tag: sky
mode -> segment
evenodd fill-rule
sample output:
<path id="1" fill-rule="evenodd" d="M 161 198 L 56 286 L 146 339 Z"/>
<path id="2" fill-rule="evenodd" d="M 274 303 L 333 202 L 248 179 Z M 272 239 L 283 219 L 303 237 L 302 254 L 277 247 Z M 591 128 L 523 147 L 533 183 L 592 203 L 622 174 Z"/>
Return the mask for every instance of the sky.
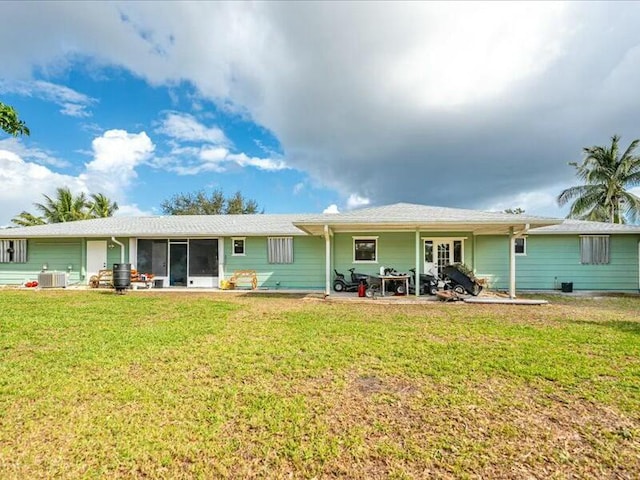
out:
<path id="1" fill-rule="evenodd" d="M 321 213 L 400 202 L 497 211 L 520 206 L 529 214 L 562 217 L 568 212 L 558 207 L 554 198 L 565 188 L 577 183 L 570 161 L 581 161 L 583 147 L 608 144 L 616 133 L 624 146 L 640 135 L 640 2 L 448 2 L 294 2 L 2 2 L 0 37 L 0 101 L 15 107 L 32 132 L 28 137 L 12 138 L 0 131 L 0 225 L 8 225 L 12 217 L 64 186 L 75 192 L 103 193 L 120 204 L 119 215 L 162 214 L 160 204 L 176 194 L 219 189 L 229 196 L 239 190 L 268 213 Z"/>

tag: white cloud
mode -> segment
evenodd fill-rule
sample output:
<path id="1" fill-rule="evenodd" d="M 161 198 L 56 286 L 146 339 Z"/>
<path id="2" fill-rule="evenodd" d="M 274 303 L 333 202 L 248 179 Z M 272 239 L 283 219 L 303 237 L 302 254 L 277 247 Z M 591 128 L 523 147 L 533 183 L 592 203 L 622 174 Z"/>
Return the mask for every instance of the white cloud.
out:
<path id="1" fill-rule="evenodd" d="M 156 148 L 144 131 L 137 134 L 121 130 L 108 130 L 101 136 L 94 139 L 92 143 L 93 159 L 85 165 L 86 171 L 78 177 L 88 186 L 90 191 L 99 191 L 104 193 L 108 196 L 116 196 L 130 185 L 133 179 L 137 177 L 136 168 L 147 160 Z"/>
<path id="2" fill-rule="evenodd" d="M 146 161 L 153 151 L 155 147 L 145 132 L 131 133 L 121 130 L 109 130 L 92 142 L 93 159 L 85 165 L 85 170 L 77 176 L 58 173 L 46 166 L 24 159 L 21 154 L 33 155 L 32 150 L 27 149 L 20 144 L 3 142 L 0 146 L 0 186 L 0 205 L 4 206 L 0 212 L 0 225 L 9 224 L 12 217 L 24 210 L 34 212 L 33 203 L 42 201 L 41 194 L 54 195 L 57 188 L 67 187 L 76 194 L 81 192 L 102 193 L 121 204 L 119 214 L 134 213 L 140 211 L 135 204 L 128 205 L 126 201 L 127 189 L 137 174 L 135 169 Z M 17 146 L 16 151 L 9 150 L 6 146 L 13 147 Z"/>
<path id="3" fill-rule="evenodd" d="M 224 133 L 219 127 L 206 127 L 191 115 L 183 113 L 168 113 L 163 120 L 160 127 L 155 131 L 168 136 L 180 142 L 194 142 L 209 143 L 217 145 L 227 145 L 229 142 Z"/>
<path id="4" fill-rule="evenodd" d="M 170 158 L 166 163 L 169 169 L 181 175 L 194 175 L 204 172 L 214 172 L 221 173 L 226 171 L 233 166 L 242 167 L 253 167 L 259 170 L 270 171 L 282 170 L 288 168 L 283 160 L 276 158 L 265 158 L 249 156 L 244 153 L 233 153 L 226 147 L 231 144 L 222 130 L 217 127 L 207 127 L 198 121 L 194 116 L 183 113 L 169 113 L 165 117 L 161 125 L 156 131 L 169 137 L 171 147 Z M 159 162 L 153 161 L 156 166 L 162 167 Z M 200 145 L 195 147 L 193 143 Z"/>
<path id="5" fill-rule="evenodd" d="M 297 195 L 304 190 L 305 185 L 303 182 L 299 182 L 294 185 L 292 193 L 295 195 Z"/>
<path id="6" fill-rule="evenodd" d="M 347 200 L 347 209 L 353 209 L 365 206 L 371 203 L 370 198 L 362 197 L 354 193 L 352 193 Z"/>
<path id="7" fill-rule="evenodd" d="M 565 208 L 560 208 L 557 203 L 556 199 L 559 193 L 570 185 L 563 184 L 553 184 L 551 186 L 535 190 L 523 192 L 513 195 L 497 198 L 486 205 L 482 210 L 495 211 L 503 211 L 507 209 L 522 208 L 527 214 L 534 215 L 556 217 L 565 217 L 567 213 Z"/>
<path id="8" fill-rule="evenodd" d="M 288 168 L 285 162 L 279 159 L 268 158 L 250 157 L 243 153 L 231 154 L 227 155 L 226 160 L 234 163 L 241 167 L 251 166 L 260 170 L 271 171 L 276 171 L 286 169 Z"/>
<path id="9" fill-rule="evenodd" d="M 29 211 L 34 212 L 33 203 L 42 201 L 41 194 L 53 195 L 57 187 L 65 186 L 76 192 L 83 190 L 84 185 L 79 179 L 68 175 L 59 174 L 42 165 L 26 161 L 17 154 L 0 148 L 0 183 L 2 187 L 0 191 L 0 203 L 3 207 L 0 211 L 0 225 L 7 225 L 13 217 L 23 211 Z"/>
<path id="10" fill-rule="evenodd" d="M 199 2 L 186 4 L 169 2 L 95 3 L 91 9 L 79 10 L 74 3 L 42 2 L 35 11 L 28 2 L 14 2 L 4 7 L 0 40 L 4 77 L 25 77 L 35 70 L 65 71 L 66 62 L 81 58 L 95 65 L 118 65 L 154 85 L 176 85 L 189 81 L 203 98 L 215 101 L 222 111 L 241 112 L 272 132 L 286 153 L 286 165 L 308 173 L 311 180 L 335 189 L 346 196 L 352 193 L 365 197 L 376 191 L 376 203 L 403 200 L 473 208 L 497 198 L 514 198 L 520 192 L 531 192 L 562 181 L 570 182 L 573 173 L 565 163 L 578 158 L 583 146 L 606 143 L 612 133 L 635 139 L 640 118 L 640 98 L 634 90 L 640 76 L 638 58 L 640 3 L 580 2 L 441 3 L 437 2 L 248 3 Z M 196 155 L 182 167 L 198 172 L 204 169 Z M 231 162 L 209 162 L 206 168 L 232 166 Z M 272 168 L 276 158 L 254 164 Z M 26 25 L 39 35 L 22 36 Z M 187 128 L 182 138 L 198 135 Z"/>
<path id="11" fill-rule="evenodd" d="M 39 98 L 56 104 L 63 108 L 59 111 L 64 115 L 81 118 L 91 116 L 91 112 L 87 109 L 98 101 L 94 98 L 90 97 L 65 86 L 43 81 L 12 81 L 0 80 L 0 93 L 8 93 Z"/>
<path id="12" fill-rule="evenodd" d="M 114 216 L 123 216 L 127 217 L 132 216 L 151 216 L 156 214 L 148 210 L 142 209 L 135 203 L 131 204 L 119 204 L 119 208 L 114 214 Z"/>
<path id="13" fill-rule="evenodd" d="M 322 213 L 327 214 L 335 214 L 340 213 L 337 205 L 336 204 L 332 204 L 325 208 Z"/>
<path id="14" fill-rule="evenodd" d="M 24 159 L 30 160 L 39 164 L 48 165 L 60 168 L 67 167 L 71 164 L 68 161 L 62 160 L 56 157 L 49 151 L 34 147 L 27 147 L 20 138 L 11 137 L 1 140 L 0 141 L 0 150 L 6 150 L 11 152 Z"/>

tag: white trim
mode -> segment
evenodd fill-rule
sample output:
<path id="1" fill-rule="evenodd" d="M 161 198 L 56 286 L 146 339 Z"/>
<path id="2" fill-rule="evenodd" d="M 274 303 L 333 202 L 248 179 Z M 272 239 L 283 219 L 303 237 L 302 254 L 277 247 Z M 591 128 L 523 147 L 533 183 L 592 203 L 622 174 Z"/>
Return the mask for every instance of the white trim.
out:
<path id="1" fill-rule="evenodd" d="M 379 259 L 378 254 L 378 250 L 379 236 L 352 236 L 352 263 L 357 264 L 377 264 Z M 375 240 L 375 250 L 374 254 L 375 258 L 374 260 L 356 260 L 355 255 L 356 251 L 355 250 L 355 245 L 357 240 Z"/>
<path id="2" fill-rule="evenodd" d="M 132 266 L 133 269 L 137 269 L 137 237 L 132 237 L 130 238 L 129 239 L 129 262 Z"/>
<path id="3" fill-rule="evenodd" d="M 436 240 L 445 241 L 462 240 L 466 240 L 469 238 L 467 237 L 431 237 L 433 236 L 426 237 L 422 236 L 424 237 L 421 237 L 423 241 L 426 240 Z"/>
<path id="4" fill-rule="evenodd" d="M 469 237 L 422 237 L 422 242 L 423 250 L 422 254 L 423 264 L 427 261 L 424 257 L 424 246 L 425 242 L 430 241 L 434 244 L 434 248 L 433 253 L 435 262 L 436 251 L 435 246 L 435 242 L 444 243 L 451 243 L 452 248 L 451 253 L 452 258 L 454 254 L 453 243 L 455 241 L 461 241 L 461 263 L 465 264 L 465 242 Z"/>
<path id="5" fill-rule="evenodd" d="M 331 244 L 330 239 L 331 235 L 331 231 L 328 226 L 329 225 L 324 225 L 325 249 L 325 296 L 330 296 L 331 290 Z"/>
<path id="6" fill-rule="evenodd" d="M 246 237 L 231 237 L 231 252 L 232 256 L 246 256 Z M 241 253 L 235 253 L 235 246 L 234 244 L 236 240 L 242 240 L 243 244 L 243 252 Z"/>
<path id="7" fill-rule="evenodd" d="M 520 253 L 514 251 L 514 254 L 517 256 L 526 256 L 527 254 L 527 238 L 523 236 L 521 237 L 515 237 L 514 240 L 514 248 L 515 250 L 516 240 L 521 239 L 523 240 L 524 244 L 523 243 L 524 248 L 524 252 Z"/>
<path id="8" fill-rule="evenodd" d="M 418 297 L 420 296 L 420 270 L 421 272 L 420 265 L 420 231 L 416 229 L 415 236 L 415 276 L 414 281 L 415 289 L 415 296 Z"/>
<path id="9" fill-rule="evenodd" d="M 516 265 L 515 244 L 515 240 L 516 236 L 514 232 L 513 226 L 510 230 L 509 241 L 509 296 L 512 300 L 516 298 Z"/>
<path id="10" fill-rule="evenodd" d="M 221 283 L 225 278 L 224 269 L 225 261 L 224 263 L 225 256 L 224 243 L 225 237 L 217 237 L 218 241 L 218 288 L 221 288 Z"/>

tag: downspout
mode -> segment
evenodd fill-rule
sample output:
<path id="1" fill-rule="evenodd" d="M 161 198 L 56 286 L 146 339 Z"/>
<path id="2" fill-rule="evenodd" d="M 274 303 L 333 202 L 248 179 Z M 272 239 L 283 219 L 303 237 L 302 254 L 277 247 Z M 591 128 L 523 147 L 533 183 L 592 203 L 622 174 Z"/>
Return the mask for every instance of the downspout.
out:
<path id="1" fill-rule="evenodd" d="M 329 297 L 331 287 L 330 283 L 331 271 L 330 267 L 331 261 L 330 236 L 329 229 L 328 225 L 324 225 L 325 249 L 325 297 Z"/>
<path id="2" fill-rule="evenodd" d="M 121 263 L 125 263 L 125 245 L 117 240 L 116 238 L 112 236 L 111 239 L 112 241 L 120 246 L 121 260 L 120 264 Z"/>
<path id="3" fill-rule="evenodd" d="M 518 232 L 514 232 L 514 228 L 510 226 L 509 247 L 509 297 L 515 300 L 516 296 L 516 267 L 515 244 L 515 239 L 522 237 L 529 231 L 530 224 L 525 224 L 524 229 Z"/>

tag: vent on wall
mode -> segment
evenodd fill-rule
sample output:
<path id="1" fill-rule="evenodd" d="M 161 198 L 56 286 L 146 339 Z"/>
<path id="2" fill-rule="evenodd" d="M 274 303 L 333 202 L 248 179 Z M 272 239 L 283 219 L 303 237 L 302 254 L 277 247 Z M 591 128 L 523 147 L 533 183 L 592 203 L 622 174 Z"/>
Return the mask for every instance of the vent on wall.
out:
<path id="1" fill-rule="evenodd" d="M 67 274 L 64 272 L 43 272 L 38 275 L 38 286 L 42 288 L 67 288 Z"/>

